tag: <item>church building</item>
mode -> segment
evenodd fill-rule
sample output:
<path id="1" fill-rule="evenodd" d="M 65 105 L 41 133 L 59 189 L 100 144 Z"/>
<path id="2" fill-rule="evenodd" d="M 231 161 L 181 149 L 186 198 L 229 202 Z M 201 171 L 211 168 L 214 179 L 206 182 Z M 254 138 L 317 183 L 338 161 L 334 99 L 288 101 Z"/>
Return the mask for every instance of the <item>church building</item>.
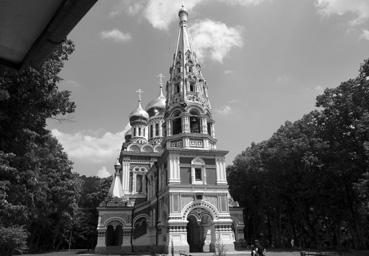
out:
<path id="1" fill-rule="evenodd" d="M 141 90 L 139 92 L 138 107 L 128 115 L 131 128 L 126 134 L 119 157 L 115 165 L 115 172 L 108 196 L 99 206 L 98 233 L 96 252 L 114 254 L 145 252 L 149 253 L 154 252 L 167 253 L 171 251 L 198 252 L 211 252 L 216 250 L 217 246 L 222 246 L 228 251 L 233 251 L 244 239 L 243 209 L 229 196 L 226 176 L 225 157 L 228 152 L 216 148 L 215 128 L 207 82 L 203 76 L 200 64 L 192 48 L 187 29 L 188 12 L 182 7 L 178 14 L 179 18 L 179 33 L 177 45 L 172 64 L 169 71 L 169 78 L 165 85 L 165 96 L 163 90 L 164 82 L 160 78 L 160 92 L 157 98 L 149 102 L 145 108 L 142 107 Z"/>

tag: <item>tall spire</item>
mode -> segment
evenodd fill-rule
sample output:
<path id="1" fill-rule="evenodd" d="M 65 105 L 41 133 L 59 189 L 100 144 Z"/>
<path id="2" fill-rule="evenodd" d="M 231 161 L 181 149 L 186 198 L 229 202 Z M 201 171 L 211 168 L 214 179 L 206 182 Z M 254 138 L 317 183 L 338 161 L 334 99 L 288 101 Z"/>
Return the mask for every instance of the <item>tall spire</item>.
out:
<path id="1" fill-rule="evenodd" d="M 176 58 L 178 54 L 180 52 L 182 52 L 183 55 L 184 54 L 189 50 L 192 51 L 189 39 L 187 28 L 188 13 L 187 11 L 184 7 L 184 5 L 181 6 L 183 7 L 179 10 L 178 14 L 179 18 L 180 31 L 178 39 L 176 53 Z"/>
<path id="2" fill-rule="evenodd" d="M 167 94 L 167 104 L 169 108 L 177 104 L 188 104 L 196 102 L 196 104 L 201 104 L 206 109 L 210 111 L 211 108 L 207 93 L 207 85 L 201 71 L 201 67 L 195 53 L 192 48 L 191 43 L 190 36 L 188 32 L 188 11 L 182 6 L 178 13 L 179 21 L 179 32 L 176 50 L 174 56 L 172 67 L 170 69 L 170 76 L 166 90 Z"/>

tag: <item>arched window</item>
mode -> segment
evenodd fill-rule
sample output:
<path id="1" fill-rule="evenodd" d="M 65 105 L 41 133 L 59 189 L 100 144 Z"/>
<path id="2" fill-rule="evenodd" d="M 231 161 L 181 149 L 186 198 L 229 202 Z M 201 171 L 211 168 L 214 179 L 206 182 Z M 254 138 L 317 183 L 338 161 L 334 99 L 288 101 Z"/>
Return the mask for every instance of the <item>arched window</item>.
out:
<path id="1" fill-rule="evenodd" d="M 176 93 L 180 93 L 180 83 L 177 83 L 176 86 Z"/>
<path id="2" fill-rule="evenodd" d="M 139 127 L 138 130 L 138 136 L 141 136 L 141 127 Z"/>
<path id="3" fill-rule="evenodd" d="M 151 125 L 150 128 L 150 135 L 149 135 L 151 139 L 153 136 L 153 125 Z"/>
<path id="4" fill-rule="evenodd" d="M 136 128 L 134 128 L 133 131 L 134 133 L 134 137 L 136 137 Z"/>
<path id="5" fill-rule="evenodd" d="M 190 132 L 193 133 L 200 133 L 200 120 L 199 113 L 195 110 L 191 110 L 190 113 Z"/>
<path id="6" fill-rule="evenodd" d="M 174 114 L 174 118 L 172 122 L 173 130 L 172 134 L 174 134 L 172 135 L 178 134 L 182 132 L 182 121 L 180 115 L 179 117 L 180 113 L 181 112 L 178 112 Z"/>

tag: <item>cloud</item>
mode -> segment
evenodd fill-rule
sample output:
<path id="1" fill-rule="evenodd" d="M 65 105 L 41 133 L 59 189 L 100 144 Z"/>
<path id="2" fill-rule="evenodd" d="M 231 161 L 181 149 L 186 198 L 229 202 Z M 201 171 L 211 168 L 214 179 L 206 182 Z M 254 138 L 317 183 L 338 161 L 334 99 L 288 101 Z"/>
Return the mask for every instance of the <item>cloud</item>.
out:
<path id="1" fill-rule="evenodd" d="M 114 159 L 119 151 L 124 140 L 125 133 L 130 129 L 130 125 L 127 124 L 123 131 L 116 133 L 106 132 L 100 136 L 97 134 L 91 134 L 91 132 L 82 131 L 73 134 L 67 133 L 62 132 L 56 129 L 52 129 L 52 133 L 58 140 L 63 146 L 69 157 L 73 160 L 86 160 L 91 161 L 97 163 L 101 163 L 109 159 Z"/>
<path id="2" fill-rule="evenodd" d="M 150 23 L 154 28 L 162 30 L 168 30 L 169 25 L 172 21 L 176 20 L 177 14 L 180 6 L 178 1 L 168 0 L 150 0 L 145 8 L 144 12 L 144 16 Z M 205 0 L 187 0 L 185 6 L 187 11 L 191 11 L 193 8 Z"/>
<path id="3" fill-rule="evenodd" d="M 141 0 L 121 0 L 115 5 L 114 5 L 113 9 L 109 14 L 110 17 L 114 17 L 123 14 L 121 13 L 126 13 L 132 16 L 136 15 L 141 12 L 144 7 L 145 2 Z"/>
<path id="4" fill-rule="evenodd" d="M 317 85 L 319 86 L 314 87 L 314 92 L 315 92 L 319 95 L 323 94 L 323 93 L 325 89 L 323 86 Z"/>
<path id="5" fill-rule="evenodd" d="M 363 30 L 360 38 L 364 39 L 369 40 L 369 30 Z"/>
<path id="6" fill-rule="evenodd" d="M 221 115 L 230 115 L 228 114 L 232 113 L 233 110 L 232 110 L 231 106 L 227 105 L 225 105 L 221 107 L 217 109 L 216 108 L 216 113 L 220 114 Z"/>
<path id="7" fill-rule="evenodd" d="M 106 178 L 112 175 L 109 171 L 108 171 L 106 166 L 102 166 L 97 172 L 97 176 L 101 178 Z"/>
<path id="8" fill-rule="evenodd" d="M 281 83 L 283 84 L 288 83 L 291 79 L 291 77 L 290 76 L 286 74 L 281 74 L 283 75 L 278 76 L 276 80 L 278 82 L 276 83 Z"/>
<path id="9" fill-rule="evenodd" d="M 343 16 L 341 15 L 350 14 L 355 16 L 350 22 L 351 25 L 357 25 L 361 24 L 369 19 L 369 0 L 315 0 L 315 5 L 318 9 L 318 11 L 321 15 L 325 16 L 338 15 Z"/>
<path id="10" fill-rule="evenodd" d="M 131 15 L 142 15 L 154 28 L 162 30 L 167 30 L 169 26 L 173 21 L 177 20 L 177 14 L 180 7 L 180 2 L 171 0 L 150 0 L 146 2 L 145 1 L 129 0 L 123 0 L 118 3 L 110 13 L 109 15 L 113 17 L 122 13 L 125 12 Z M 247 5 L 255 6 L 267 1 L 273 1 L 271 0 L 217 0 L 217 1 L 225 4 L 231 6 L 239 5 L 244 6 L 249 6 Z M 185 0 L 185 7 L 187 11 L 190 11 L 200 4 L 209 3 L 213 2 L 215 0 Z"/>
<path id="11" fill-rule="evenodd" d="M 232 48 L 237 47 L 242 47 L 243 43 L 241 33 L 241 29 L 234 27 L 228 27 L 225 23 L 209 20 L 205 20 L 194 24 L 190 29 L 192 37 L 192 45 L 197 54 L 197 56 L 201 59 L 205 57 L 210 57 L 211 59 L 222 63 L 224 58 L 229 52 Z"/>
<path id="12" fill-rule="evenodd" d="M 107 31 L 102 31 L 100 34 L 101 38 L 104 39 L 109 39 L 114 41 L 115 42 L 126 42 L 131 40 L 132 38 L 130 34 L 128 33 L 121 32 L 120 30 L 115 28 L 116 29 L 114 29 Z"/>
<path id="13" fill-rule="evenodd" d="M 236 72 L 233 70 L 225 70 L 224 73 L 226 75 L 231 75 Z"/>

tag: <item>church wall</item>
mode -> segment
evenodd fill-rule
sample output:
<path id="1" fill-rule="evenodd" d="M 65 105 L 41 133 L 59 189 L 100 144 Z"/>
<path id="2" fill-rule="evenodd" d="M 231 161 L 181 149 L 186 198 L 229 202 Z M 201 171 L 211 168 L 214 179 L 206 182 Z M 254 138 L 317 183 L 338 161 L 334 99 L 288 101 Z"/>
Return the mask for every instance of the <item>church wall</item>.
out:
<path id="1" fill-rule="evenodd" d="M 181 184 L 187 185 L 191 184 L 191 168 L 189 167 L 180 167 L 180 174 Z"/>
<path id="2" fill-rule="evenodd" d="M 206 168 L 206 177 L 207 181 L 206 179 L 208 185 L 216 185 L 217 180 L 216 173 L 216 169 L 214 168 Z"/>

